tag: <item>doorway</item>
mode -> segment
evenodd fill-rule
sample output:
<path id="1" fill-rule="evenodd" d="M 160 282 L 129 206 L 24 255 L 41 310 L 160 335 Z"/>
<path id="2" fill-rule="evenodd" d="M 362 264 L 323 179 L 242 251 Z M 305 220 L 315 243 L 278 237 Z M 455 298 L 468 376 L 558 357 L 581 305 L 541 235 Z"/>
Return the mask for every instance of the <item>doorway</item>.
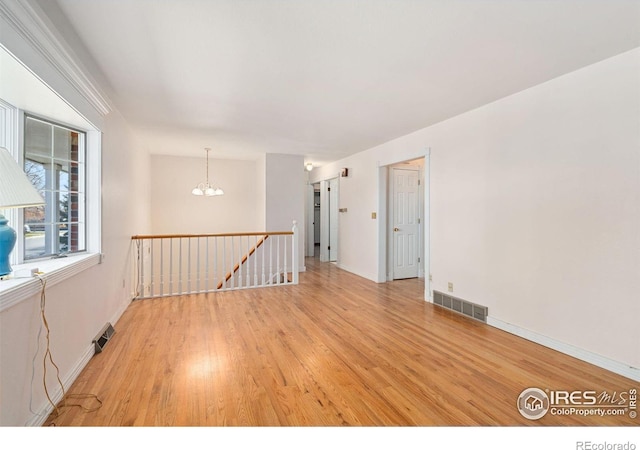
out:
<path id="1" fill-rule="evenodd" d="M 389 248 L 388 266 L 389 272 L 388 279 L 395 280 L 424 276 L 424 272 L 421 268 L 422 256 L 424 252 L 423 243 L 422 211 L 423 197 L 421 182 L 423 164 L 421 160 L 417 160 L 389 167 L 388 200 L 388 238 Z"/>
<path id="2" fill-rule="evenodd" d="M 320 260 L 323 262 L 336 262 L 338 253 L 338 211 L 339 193 L 338 178 L 334 178 L 320 182 Z"/>
<path id="3" fill-rule="evenodd" d="M 309 251 L 309 256 L 316 257 L 320 256 L 321 219 L 320 210 L 321 201 L 320 190 L 320 183 L 315 183 L 310 186 L 309 214 L 309 218 L 311 225 L 310 231 L 308 235 Z"/>

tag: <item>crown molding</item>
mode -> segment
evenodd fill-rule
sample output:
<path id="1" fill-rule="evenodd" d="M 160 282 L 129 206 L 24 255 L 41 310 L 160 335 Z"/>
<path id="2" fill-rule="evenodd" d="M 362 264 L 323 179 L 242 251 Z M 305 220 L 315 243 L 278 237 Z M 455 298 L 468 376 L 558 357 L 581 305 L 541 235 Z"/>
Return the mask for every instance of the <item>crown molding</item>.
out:
<path id="1" fill-rule="evenodd" d="M 46 17 L 42 11 L 27 0 L 0 0 L 0 14 L 13 29 L 41 56 L 102 116 L 110 113 L 113 109 L 108 99 L 89 78 L 75 60 L 64 41 L 56 35 L 55 28 Z"/>

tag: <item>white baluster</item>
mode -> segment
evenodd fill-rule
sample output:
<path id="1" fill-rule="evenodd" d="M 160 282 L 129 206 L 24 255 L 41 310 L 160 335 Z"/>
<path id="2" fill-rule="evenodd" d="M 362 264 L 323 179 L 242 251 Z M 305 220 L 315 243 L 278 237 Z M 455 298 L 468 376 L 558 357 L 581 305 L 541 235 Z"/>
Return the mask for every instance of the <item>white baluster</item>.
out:
<path id="1" fill-rule="evenodd" d="M 292 229 L 293 233 L 292 238 L 292 280 L 293 284 L 299 284 L 299 265 L 298 256 L 299 254 L 298 249 L 299 245 L 298 238 L 298 232 L 297 221 L 294 220 Z"/>
<path id="2" fill-rule="evenodd" d="M 266 244 L 267 246 L 266 238 L 267 240 L 267 236 L 266 234 L 263 238 L 262 248 L 261 253 L 261 270 L 262 276 L 261 285 L 264 286 L 265 284 L 265 262 Z"/>

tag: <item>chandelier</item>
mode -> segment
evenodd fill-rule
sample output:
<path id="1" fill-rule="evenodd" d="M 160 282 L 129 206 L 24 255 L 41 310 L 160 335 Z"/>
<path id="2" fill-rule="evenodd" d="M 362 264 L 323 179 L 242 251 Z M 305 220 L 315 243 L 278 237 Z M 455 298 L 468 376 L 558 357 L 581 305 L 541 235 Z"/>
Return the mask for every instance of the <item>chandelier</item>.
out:
<path id="1" fill-rule="evenodd" d="M 192 194 L 198 196 L 214 196 L 223 195 L 224 191 L 218 187 L 213 187 L 209 182 L 209 156 L 210 148 L 205 148 L 206 154 L 206 182 L 200 183 L 192 190 Z"/>

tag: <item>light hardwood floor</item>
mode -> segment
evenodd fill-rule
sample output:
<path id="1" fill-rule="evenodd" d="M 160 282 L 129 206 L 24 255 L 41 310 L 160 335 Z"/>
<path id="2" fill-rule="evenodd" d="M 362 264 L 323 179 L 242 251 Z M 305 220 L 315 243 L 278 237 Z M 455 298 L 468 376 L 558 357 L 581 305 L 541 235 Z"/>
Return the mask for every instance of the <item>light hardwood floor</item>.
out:
<path id="1" fill-rule="evenodd" d="M 610 391 L 627 391 L 638 383 L 425 302 L 423 298 L 424 283 L 417 279 L 377 284 L 338 269 L 335 265 L 308 258 L 298 286 L 235 291 L 214 294 L 134 301 L 116 325 L 116 333 L 101 354 L 94 356 L 72 387 L 68 394 L 96 394 L 104 403 L 96 412 L 86 412 L 78 408 L 62 408 L 60 417 L 50 417 L 45 425 L 70 426 L 237 426 L 534 425 L 640 425 L 638 419 L 611 417 L 554 416 L 550 414 L 535 422 L 522 418 L 515 405 L 524 388 Z M 90 400 L 83 401 L 88 407 L 94 406 Z"/>

